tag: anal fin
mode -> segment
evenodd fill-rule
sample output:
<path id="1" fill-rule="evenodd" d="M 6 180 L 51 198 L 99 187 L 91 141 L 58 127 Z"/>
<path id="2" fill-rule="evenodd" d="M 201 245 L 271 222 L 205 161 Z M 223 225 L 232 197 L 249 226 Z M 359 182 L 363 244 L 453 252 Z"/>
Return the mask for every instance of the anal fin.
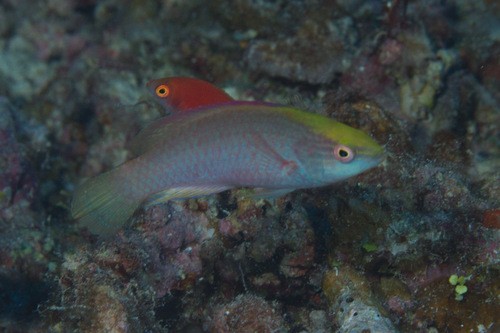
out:
<path id="1" fill-rule="evenodd" d="M 231 187 L 227 186 L 215 185 L 208 185 L 206 186 L 187 186 L 171 188 L 166 189 L 162 191 L 156 193 L 148 197 L 145 203 L 145 207 L 156 205 L 171 200 L 193 198 L 200 197 L 212 194 L 217 193 L 230 189 Z"/>
<path id="2" fill-rule="evenodd" d="M 282 189 L 272 189 L 260 188 L 256 188 L 251 196 L 254 199 L 275 199 L 279 197 L 283 196 L 295 190 L 296 189 L 288 189 L 290 188 Z"/>

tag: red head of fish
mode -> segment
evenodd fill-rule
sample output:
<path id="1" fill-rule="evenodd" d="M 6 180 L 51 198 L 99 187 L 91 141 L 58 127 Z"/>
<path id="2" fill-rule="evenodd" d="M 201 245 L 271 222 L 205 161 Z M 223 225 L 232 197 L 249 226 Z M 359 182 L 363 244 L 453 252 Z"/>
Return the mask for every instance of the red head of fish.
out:
<path id="1" fill-rule="evenodd" d="M 152 80 L 146 84 L 150 91 L 164 107 L 174 112 L 181 112 L 199 107 L 225 103 L 229 102 L 233 100 L 227 93 L 208 82 L 199 79 L 186 77 L 171 77 Z"/>

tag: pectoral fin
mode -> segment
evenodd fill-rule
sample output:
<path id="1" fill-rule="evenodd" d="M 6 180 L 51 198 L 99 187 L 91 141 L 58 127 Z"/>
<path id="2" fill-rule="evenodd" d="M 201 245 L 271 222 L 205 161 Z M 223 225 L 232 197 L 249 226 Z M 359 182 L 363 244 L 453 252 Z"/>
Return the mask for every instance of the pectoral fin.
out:
<path id="1" fill-rule="evenodd" d="M 208 185 L 206 186 L 188 186 L 172 188 L 167 189 L 156 193 L 152 195 L 146 200 L 145 205 L 147 207 L 162 203 L 171 200 L 191 198 L 195 198 L 221 192 L 231 188 L 227 186 L 213 185 Z"/>
<path id="2" fill-rule="evenodd" d="M 260 151 L 262 151 L 267 158 L 268 159 L 263 159 L 263 162 L 273 165 L 278 165 L 282 173 L 288 176 L 290 176 L 299 168 L 296 162 L 292 160 L 288 160 L 284 157 L 272 147 L 266 139 L 259 134 L 251 131 L 250 135 L 255 145 L 259 147 Z"/>

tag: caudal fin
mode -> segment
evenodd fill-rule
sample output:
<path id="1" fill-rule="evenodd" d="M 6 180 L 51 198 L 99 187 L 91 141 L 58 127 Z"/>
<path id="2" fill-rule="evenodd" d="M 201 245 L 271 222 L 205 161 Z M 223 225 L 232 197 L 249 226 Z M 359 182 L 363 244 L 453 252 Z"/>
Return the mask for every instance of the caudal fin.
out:
<path id="1" fill-rule="evenodd" d="M 140 199 L 131 199 L 130 193 L 124 193 L 123 184 L 117 177 L 120 171 L 120 167 L 88 180 L 78 187 L 74 194 L 71 209 L 71 215 L 78 220 L 79 226 L 85 227 L 93 233 L 102 236 L 110 235 L 125 225 L 127 221 L 140 204 Z"/>

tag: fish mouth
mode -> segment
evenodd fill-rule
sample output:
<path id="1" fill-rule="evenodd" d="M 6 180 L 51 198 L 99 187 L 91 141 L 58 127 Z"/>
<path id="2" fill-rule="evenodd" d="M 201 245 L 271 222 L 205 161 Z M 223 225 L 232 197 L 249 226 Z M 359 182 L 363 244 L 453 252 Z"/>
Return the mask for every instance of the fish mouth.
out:
<path id="1" fill-rule="evenodd" d="M 385 159 L 387 155 L 384 153 L 382 154 L 381 154 L 374 158 L 374 166 L 376 166 L 382 163 Z"/>
<path id="2" fill-rule="evenodd" d="M 368 147 L 366 146 L 358 150 L 357 153 L 358 158 L 362 159 L 366 165 L 367 169 L 375 167 L 382 163 L 386 159 L 387 155 L 385 149 L 381 146 L 377 144 Z"/>

